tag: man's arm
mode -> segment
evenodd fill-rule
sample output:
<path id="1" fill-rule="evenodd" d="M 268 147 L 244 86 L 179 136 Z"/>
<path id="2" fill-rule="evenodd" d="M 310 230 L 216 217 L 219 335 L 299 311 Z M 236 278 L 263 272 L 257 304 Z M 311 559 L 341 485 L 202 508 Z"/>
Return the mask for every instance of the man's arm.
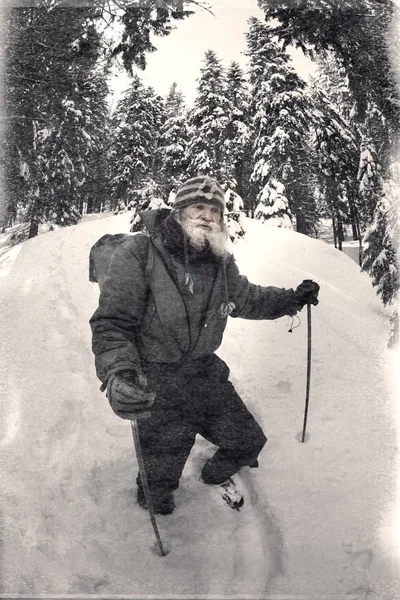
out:
<path id="1" fill-rule="evenodd" d="M 90 320 L 90 324 L 92 331 L 92 349 L 95 356 L 96 374 L 103 383 L 101 389 L 104 390 L 111 375 L 120 371 L 140 371 L 140 359 L 136 342 L 136 331 L 140 324 L 146 302 L 147 292 L 147 287 L 145 275 L 145 263 L 147 254 L 146 245 L 147 239 L 138 235 L 124 243 L 116 250 L 111 260 L 109 269 L 102 286 L 98 307 Z"/>
<path id="2" fill-rule="evenodd" d="M 235 309 L 230 316 L 251 319 L 266 319 L 273 320 L 286 315 L 293 316 L 302 308 L 293 289 L 288 289 L 271 286 L 262 286 L 250 283 L 246 277 L 240 274 L 238 268 L 233 257 L 227 265 L 227 273 L 229 292 L 229 300 L 235 302 Z"/>

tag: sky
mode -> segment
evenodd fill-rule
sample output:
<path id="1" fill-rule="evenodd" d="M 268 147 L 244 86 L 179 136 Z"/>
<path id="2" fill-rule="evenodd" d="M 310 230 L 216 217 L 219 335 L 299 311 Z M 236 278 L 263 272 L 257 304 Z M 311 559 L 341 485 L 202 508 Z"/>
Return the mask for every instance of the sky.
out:
<path id="1" fill-rule="evenodd" d="M 254 16 L 264 21 L 264 13 L 258 8 L 256 0 L 211 0 L 213 14 L 205 10 L 199 10 L 187 19 L 177 23 L 177 28 L 164 38 L 155 38 L 153 42 L 159 51 L 147 56 L 148 65 L 146 71 L 138 73 L 146 85 L 151 85 L 159 95 L 165 96 L 172 83 L 176 81 L 183 93 L 189 106 L 191 106 L 196 96 L 196 80 L 199 76 L 205 52 L 210 49 L 215 51 L 226 68 L 234 59 L 245 68 L 248 58 L 243 54 L 246 46 L 245 34 L 248 29 L 248 19 Z M 305 78 L 314 65 L 300 52 L 293 52 L 296 69 Z M 125 74 L 121 73 L 111 81 L 111 86 L 115 93 L 114 102 L 118 99 L 119 94 L 129 83 L 129 79 Z"/>

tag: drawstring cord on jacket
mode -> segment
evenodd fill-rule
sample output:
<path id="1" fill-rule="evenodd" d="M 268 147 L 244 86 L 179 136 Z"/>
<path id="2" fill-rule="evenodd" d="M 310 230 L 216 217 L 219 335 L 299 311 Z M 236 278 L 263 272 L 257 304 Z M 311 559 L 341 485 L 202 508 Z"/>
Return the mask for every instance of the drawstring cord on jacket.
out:
<path id="1" fill-rule="evenodd" d="M 226 261 L 223 259 L 221 259 L 222 263 L 224 292 L 225 301 L 219 306 L 217 311 L 219 318 L 223 319 L 228 317 L 232 313 L 236 306 L 235 303 L 229 301 L 229 293 L 227 280 L 226 265 Z M 187 237 L 186 232 L 183 232 L 184 256 L 185 268 L 184 285 L 191 295 L 194 293 L 194 284 L 193 279 L 189 272 L 188 240 Z"/>
<path id="2" fill-rule="evenodd" d="M 294 317 L 292 316 L 291 318 L 292 320 L 290 328 L 290 329 L 287 331 L 291 333 L 294 330 L 292 329 L 298 328 L 301 324 L 301 320 L 299 316 L 297 315 L 294 316 L 298 319 L 298 324 L 295 326 L 293 326 L 294 321 Z"/>
<path id="3" fill-rule="evenodd" d="M 188 246 L 187 237 L 185 232 L 183 232 L 184 251 L 185 273 L 184 280 L 184 284 L 189 293 L 193 294 L 194 292 L 194 284 L 193 279 L 188 270 L 189 268 Z"/>

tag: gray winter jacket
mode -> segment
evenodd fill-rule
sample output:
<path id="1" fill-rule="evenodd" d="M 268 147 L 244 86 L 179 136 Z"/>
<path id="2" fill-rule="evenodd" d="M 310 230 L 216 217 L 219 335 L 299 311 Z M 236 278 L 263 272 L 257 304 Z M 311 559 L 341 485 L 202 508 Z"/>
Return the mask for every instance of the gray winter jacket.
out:
<path id="1" fill-rule="evenodd" d="M 92 343 L 98 377 L 103 383 L 103 390 L 111 373 L 127 369 L 140 370 L 142 360 L 151 363 L 178 363 L 211 355 L 220 346 L 227 319 L 219 317 L 218 308 L 227 300 L 236 306 L 230 316 L 251 319 L 276 319 L 285 315 L 294 315 L 299 308 L 293 290 L 274 287 L 264 287 L 250 283 L 246 277 L 240 274 L 234 259 L 231 255 L 226 261 L 207 265 L 199 263 L 189 265 L 195 284 L 193 297 L 186 289 L 183 282 L 185 270 L 182 260 L 181 268 L 164 243 L 161 234 L 161 224 L 168 211 L 145 211 L 141 216 L 151 237 L 139 233 L 127 239 L 114 253 L 107 275 L 104 280 L 98 306 L 90 321 L 93 336 Z M 148 284 L 145 277 L 149 243 L 154 243 L 154 260 Z M 203 290 L 198 282 L 204 280 Z"/>

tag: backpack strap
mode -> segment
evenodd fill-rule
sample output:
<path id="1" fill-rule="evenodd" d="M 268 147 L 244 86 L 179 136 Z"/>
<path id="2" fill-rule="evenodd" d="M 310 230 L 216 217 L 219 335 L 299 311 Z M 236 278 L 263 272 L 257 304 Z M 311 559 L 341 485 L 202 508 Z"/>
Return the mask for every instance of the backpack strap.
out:
<path id="1" fill-rule="evenodd" d="M 154 259 L 155 251 L 153 243 L 150 236 L 148 236 L 148 241 L 147 256 L 145 270 L 145 278 L 146 284 L 148 287 L 150 279 L 150 278 L 154 263 Z"/>

